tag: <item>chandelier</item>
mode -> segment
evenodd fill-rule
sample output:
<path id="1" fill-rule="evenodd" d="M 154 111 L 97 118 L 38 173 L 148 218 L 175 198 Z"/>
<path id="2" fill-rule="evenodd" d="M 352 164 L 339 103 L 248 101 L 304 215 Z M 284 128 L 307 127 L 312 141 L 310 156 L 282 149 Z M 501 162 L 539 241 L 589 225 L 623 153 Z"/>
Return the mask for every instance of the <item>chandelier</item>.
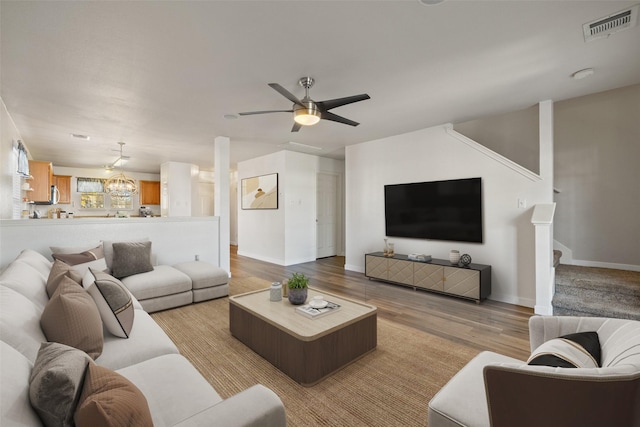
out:
<path id="1" fill-rule="evenodd" d="M 120 157 L 115 163 L 119 162 L 120 172 L 106 180 L 104 186 L 106 192 L 114 197 L 128 197 L 138 193 L 138 188 L 134 179 L 126 176 L 122 170 L 123 159 L 122 150 L 125 143 L 123 142 L 117 142 L 120 146 Z"/>

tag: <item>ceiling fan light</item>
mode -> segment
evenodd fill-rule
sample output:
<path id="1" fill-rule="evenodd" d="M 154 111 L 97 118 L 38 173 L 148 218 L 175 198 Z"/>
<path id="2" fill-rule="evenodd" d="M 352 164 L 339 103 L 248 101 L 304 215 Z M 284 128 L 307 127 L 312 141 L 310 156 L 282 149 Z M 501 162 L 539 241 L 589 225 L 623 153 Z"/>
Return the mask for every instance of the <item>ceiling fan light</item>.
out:
<path id="1" fill-rule="evenodd" d="M 320 113 L 314 104 L 306 108 L 301 108 L 295 109 L 294 114 L 294 121 L 300 125 L 309 126 L 317 124 L 321 120 Z"/>

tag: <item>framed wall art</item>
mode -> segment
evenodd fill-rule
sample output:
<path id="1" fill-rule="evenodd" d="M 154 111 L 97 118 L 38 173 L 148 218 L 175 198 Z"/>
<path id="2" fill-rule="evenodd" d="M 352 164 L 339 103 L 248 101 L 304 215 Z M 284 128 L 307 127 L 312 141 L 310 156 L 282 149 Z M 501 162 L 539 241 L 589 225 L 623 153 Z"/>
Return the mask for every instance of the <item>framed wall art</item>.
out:
<path id="1" fill-rule="evenodd" d="M 241 179 L 241 207 L 243 210 L 252 209 L 278 209 L 278 173 L 271 174 Z"/>

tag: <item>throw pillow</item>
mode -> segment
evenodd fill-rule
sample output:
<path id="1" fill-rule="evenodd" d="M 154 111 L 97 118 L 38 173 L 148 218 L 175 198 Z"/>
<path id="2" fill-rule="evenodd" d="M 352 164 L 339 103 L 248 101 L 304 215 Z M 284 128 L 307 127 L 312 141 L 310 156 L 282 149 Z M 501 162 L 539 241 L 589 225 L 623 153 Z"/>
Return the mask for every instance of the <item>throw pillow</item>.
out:
<path id="1" fill-rule="evenodd" d="M 107 266 L 105 258 L 102 243 L 100 245 L 80 253 L 53 253 L 52 256 L 55 260 L 60 260 L 71 266 L 76 270 L 80 272 L 81 275 L 84 275 L 89 267 L 102 270 L 107 270 Z"/>
<path id="2" fill-rule="evenodd" d="M 75 265 L 88 262 L 98 260 L 96 259 L 104 258 L 104 253 L 101 245 L 92 248 L 87 250 L 80 253 L 53 253 L 52 256 L 54 259 L 63 261 L 69 265 Z"/>
<path id="3" fill-rule="evenodd" d="M 151 241 L 143 242 L 117 242 L 113 243 L 113 251 L 112 272 L 113 276 L 120 279 L 132 275 L 146 272 L 153 271 L 153 266 L 151 262 Z"/>
<path id="4" fill-rule="evenodd" d="M 535 350 L 530 357 L 527 363 L 530 365 L 539 365 L 568 368 L 595 368 L 600 367 L 601 361 L 601 350 L 597 332 L 583 332 L 567 335 L 546 341 Z"/>
<path id="5" fill-rule="evenodd" d="M 61 254 L 69 254 L 80 253 L 94 248 L 99 245 L 102 245 L 101 241 L 96 243 L 92 243 L 80 246 L 64 246 L 60 247 L 56 246 L 51 246 L 49 247 L 52 253 Z"/>
<path id="6" fill-rule="evenodd" d="M 29 395 L 30 401 L 45 426 L 58 426 L 73 427 L 73 416 L 81 394 L 86 369 L 91 360 L 85 352 L 76 349 L 59 343 L 45 342 L 41 346 L 34 364 L 29 381 Z"/>
<path id="7" fill-rule="evenodd" d="M 107 330 L 114 335 L 123 338 L 128 338 L 133 325 L 135 311 L 133 305 L 131 295 L 123 284 L 116 278 L 104 272 L 96 270 L 90 268 L 83 280 L 83 285 L 94 300 L 97 306 L 104 324 Z"/>
<path id="8" fill-rule="evenodd" d="M 102 352 L 103 346 L 103 326 L 98 309 L 94 301 L 87 292 L 70 278 L 65 277 L 59 285 L 54 294 L 45 307 L 41 315 L 40 324 L 47 340 L 64 344 L 85 351 L 92 359 L 96 359 Z"/>
<path id="9" fill-rule="evenodd" d="M 67 264 L 59 260 L 55 260 L 49 274 L 48 279 L 46 285 L 46 291 L 49 298 L 51 298 L 60 283 L 64 277 L 68 277 L 75 281 L 76 283 L 81 284 L 82 282 L 82 275 Z"/>
<path id="10" fill-rule="evenodd" d="M 83 390 L 74 417 L 76 427 L 104 427 L 153 426 L 152 419 L 146 398 L 134 384 L 121 375 L 104 367 L 94 364 L 90 364 L 87 370 Z"/>

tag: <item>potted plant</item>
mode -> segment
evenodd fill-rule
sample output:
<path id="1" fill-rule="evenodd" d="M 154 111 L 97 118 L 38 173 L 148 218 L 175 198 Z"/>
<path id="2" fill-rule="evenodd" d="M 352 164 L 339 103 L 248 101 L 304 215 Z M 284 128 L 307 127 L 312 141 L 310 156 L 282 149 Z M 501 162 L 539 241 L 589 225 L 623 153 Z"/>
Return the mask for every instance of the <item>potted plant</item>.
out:
<path id="1" fill-rule="evenodd" d="M 296 305 L 300 305 L 305 303 L 307 298 L 307 293 L 309 280 L 304 274 L 300 273 L 293 273 L 293 274 L 287 283 L 288 290 L 288 298 L 291 304 Z"/>

